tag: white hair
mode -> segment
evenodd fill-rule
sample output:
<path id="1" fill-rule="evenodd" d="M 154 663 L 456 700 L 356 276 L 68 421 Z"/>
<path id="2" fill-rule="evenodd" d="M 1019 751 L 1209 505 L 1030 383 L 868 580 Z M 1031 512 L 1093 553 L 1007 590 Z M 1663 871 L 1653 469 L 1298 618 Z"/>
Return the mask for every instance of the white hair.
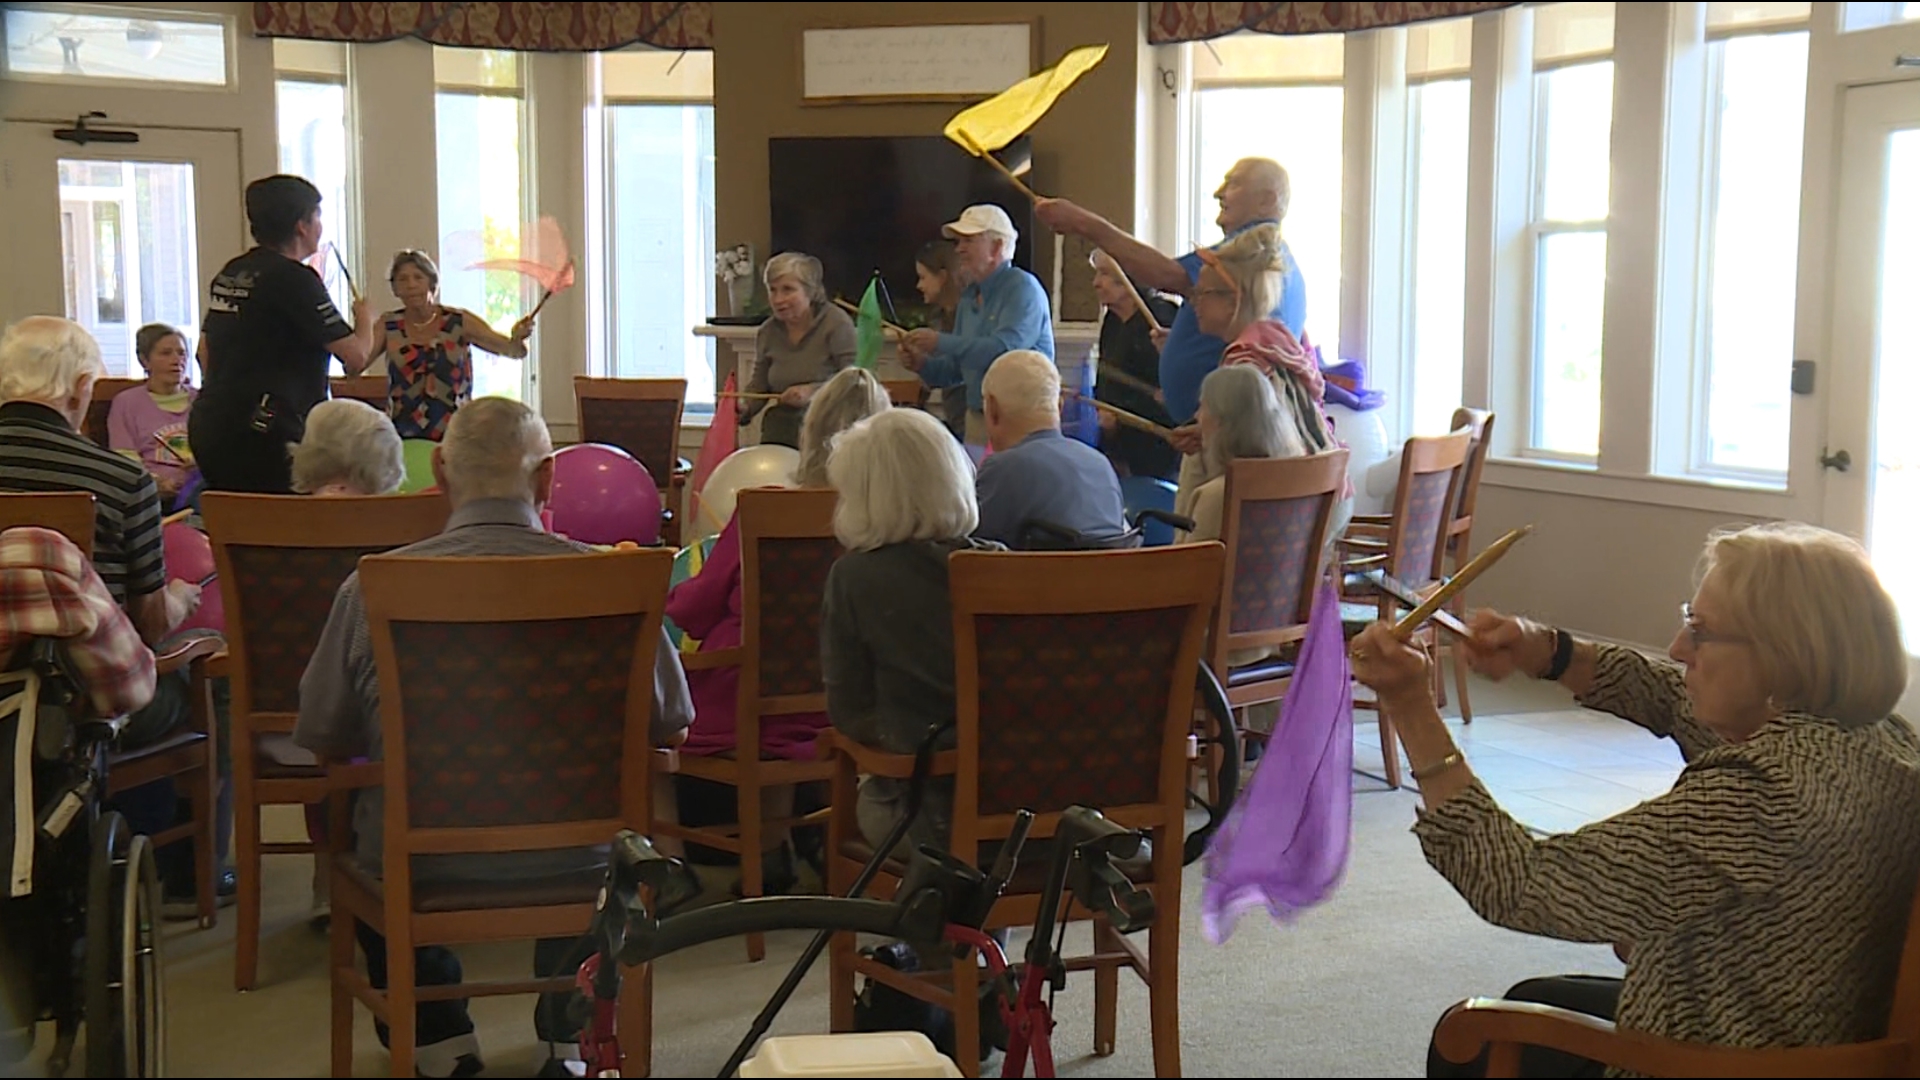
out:
<path id="1" fill-rule="evenodd" d="M 1202 459 L 1207 475 L 1220 475 L 1231 460 L 1303 457 L 1309 454 L 1299 435 L 1299 426 L 1288 403 L 1275 390 L 1269 376 L 1250 365 L 1238 364 L 1215 369 L 1204 378 L 1200 390 L 1200 403 L 1214 423 L 1214 436 L 1203 445 Z"/>
<path id="2" fill-rule="evenodd" d="M 1003 354 L 991 364 L 983 379 L 982 388 L 983 399 L 990 398 L 996 401 L 1004 415 L 1021 419 L 1038 419 L 1044 416 L 1059 417 L 1061 387 L 1058 369 L 1053 360 L 1034 350 L 1014 350 Z"/>
<path id="3" fill-rule="evenodd" d="M 363 495 L 389 494 L 397 490 L 406 476 L 403 443 L 388 416 L 361 400 L 342 398 L 319 403 L 309 412 L 302 441 L 290 447 L 293 491 L 306 495 L 332 484 L 342 484 Z"/>
<path id="4" fill-rule="evenodd" d="M 477 499 L 502 498 L 534 502 L 533 476 L 553 452 L 550 434 L 541 416 L 523 403 L 500 397 L 482 397 L 463 405 L 450 420 L 439 451 L 450 500 L 457 506 Z"/>
<path id="5" fill-rule="evenodd" d="M 807 254 L 795 252 L 784 252 L 775 255 L 767 261 L 763 271 L 763 282 L 770 288 L 780 278 L 790 278 L 799 284 L 811 303 L 816 306 L 825 304 L 828 298 L 823 279 L 823 265 L 819 259 Z"/>
<path id="6" fill-rule="evenodd" d="M 848 551 L 867 551 L 902 542 L 952 540 L 970 535 L 979 523 L 972 462 L 948 429 L 928 413 L 915 409 L 888 409 L 853 426 L 835 441 L 828 469 L 830 482 L 839 493 L 833 521 L 836 536 Z"/>
<path id="7" fill-rule="evenodd" d="M 83 383 L 92 383 L 106 374 L 99 347 L 93 337 L 77 323 L 56 316 L 31 316 L 12 323 L 0 336 L 0 401 L 30 401 L 64 406 Z"/>
<path id="8" fill-rule="evenodd" d="M 885 388 L 871 372 L 856 366 L 842 370 L 826 382 L 810 401 L 800 431 L 800 458 L 793 474 L 795 485 L 802 487 L 829 487 L 828 466 L 834 441 L 843 432 L 859 421 L 889 408 L 891 403 Z"/>

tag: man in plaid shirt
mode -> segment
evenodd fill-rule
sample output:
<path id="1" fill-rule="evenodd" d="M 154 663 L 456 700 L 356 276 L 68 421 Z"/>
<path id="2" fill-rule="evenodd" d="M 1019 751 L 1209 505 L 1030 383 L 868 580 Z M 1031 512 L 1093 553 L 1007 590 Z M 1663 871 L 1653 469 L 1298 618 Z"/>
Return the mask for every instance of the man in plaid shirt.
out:
<path id="1" fill-rule="evenodd" d="M 0 655 L 10 656 L 37 637 L 66 639 L 68 659 L 81 680 L 98 717 L 123 716 L 147 704 L 155 692 L 155 658 L 88 560 L 70 540 L 55 531 L 25 526 L 0 532 Z"/>

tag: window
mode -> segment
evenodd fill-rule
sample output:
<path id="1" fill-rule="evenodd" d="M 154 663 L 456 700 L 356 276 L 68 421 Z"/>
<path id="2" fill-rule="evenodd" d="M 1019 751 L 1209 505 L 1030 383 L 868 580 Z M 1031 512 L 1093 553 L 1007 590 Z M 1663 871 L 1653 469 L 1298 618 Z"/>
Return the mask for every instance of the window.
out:
<path id="1" fill-rule="evenodd" d="M 162 322 L 180 329 L 190 343 L 197 340 L 200 285 L 196 254 L 194 166 L 187 163 L 62 158 L 57 162 L 67 316 L 85 327 L 99 344 L 109 376 L 139 378 L 141 370 L 135 355 L 135 330 L 146 323 Z"/>
<path id="2" fill-rule="evenodd" d="M 1599 449 L 1602 361 L 1602 325 L 1605 297 L 1613 70 L 1611 59 L 1613 8 L 1612 3 L 1558 3 L 1534 11 L 1533 284 L 1530 450 L 1542 456 L 1579 460 L 1595 460 Z"/>
<path id="3" fill-rule="evenodd" d="M 232 82 L 228 23 L 222 16 L 184 11 L 152 12 L 99 5 L 20 5 L 9 5 L 4 16 L 4 72 L 8 77 L 63 82 L 169 84 L 191 88 L 226 89 Z"/>
<path id="4" fill-rule="evenodd" d="M 524 155 L 526 116 L 521 59 L 515 52 L 435 47 L 438 214 L 442 236 L 439 262 L 441 303 L 474 312 L 503 335 L 539 301 L 538 289 L 519 273 L 502 270 L 470 270 L 465 268 L 485 259 L 509 259 L 518 257 L 529 204 Z M 529 361 L 496 356 L 476 349 L 473 353 L 475 395 L 525 399 L 530 372 Z"/>
<path id="5" fill-rule="evenodd" d="M 1339 356 L 1343 178 L 1344 40 L 1339 34 L 1292 37 L 1242 33 L 1193 46 L 1195 197 L 1190 211 L 1194 242 L 1209 245 L 1221 237 L 1211 194 L 1234 162 L 1248 156 L 1273 158 L 1289 171 L 1292 198 L 1282 231 L 1305 279 L 1307 299 L 1306 334 L 1330 361 Z"/>
<path id="6" fill-rule="evenodd" d="M 1808 54 L 1808 32 L 1747 32 L 1716 38 L 1715 9 L 1767 6 L 1804 9 L 1806 5 L 1709 5 L 1704 136 L 1708 207 L 1703 219 L 1698 331 L 1700 344 L 1694 400 L 1705 403 L 1694 415 L 1690 472 L 1757 475 L 1783 480 L 1788 464 L 1792 316 L 1796 294 L 1797 249 Z"/>
<path id="7" fill-rule="evenodd" d="M 1418 24 L 1408 29 L 1407 66 L 1408 91 L 1407 216 L 1409 245 L 1404 306 L 1408 329 L 1407 355 L 1411 361 L 1411 431 L 1430 434 L 1445 431 L 1462 399 L 1470 81 L 1472 20 Z"/>
<path id="8" fill-rule="evenodd" d="M 323 243 L 338 255 L 323 251 L 317 267 L 337 307 L 351 319 L 351 289 L 342 267 L 358 267 L 357 214 L 349 196 L 351 174 L 347 92 L 348 48 L 344 43 L 274 40 L 276 106 L 279 144 L 279 166 L 282 171 L 307 178 L 322 192 Z M 338 361 L 333 361 L 336 375 L 340 372 Z"/>
<path id="9" fill-rule="evenodd" d="M 715 362 L 713 341 L 690 333 L 715 311 L 715 221 L 712 53 L 633 49 L 601 55 L 599 84 L 605 119 L 604 223 L 606 250 L 604 373 L 616 377 L 685 378 L 688 407 L 693 412 L 711 411 L 715 398 Z"/>

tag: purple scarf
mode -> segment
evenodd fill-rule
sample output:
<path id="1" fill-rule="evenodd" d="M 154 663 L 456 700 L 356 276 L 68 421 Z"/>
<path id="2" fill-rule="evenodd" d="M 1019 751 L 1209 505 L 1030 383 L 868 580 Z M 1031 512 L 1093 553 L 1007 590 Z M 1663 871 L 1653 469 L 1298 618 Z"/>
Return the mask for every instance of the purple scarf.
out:
<path id="1" fill-rule="evenodd" d="M 1258 765 L 1206 852 L 1202 905 L 1202 930 L 1212 944 L 1224 943 L 1245 910 L 1264 905 L 1276 922 L 1327 899 L 1343 877 L 1351 840 L 1353 724 L 1350 672 L 1337 595 L 1329 583 L 1318 592 L 1294 676 L 1284 699 L 1278 723 Z"/>

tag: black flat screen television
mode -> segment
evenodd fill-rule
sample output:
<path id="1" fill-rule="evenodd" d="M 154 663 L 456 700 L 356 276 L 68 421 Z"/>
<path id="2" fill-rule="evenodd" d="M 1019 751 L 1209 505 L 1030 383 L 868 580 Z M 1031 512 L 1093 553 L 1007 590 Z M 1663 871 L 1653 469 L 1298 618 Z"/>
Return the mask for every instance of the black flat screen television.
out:
<path id="1" fill-rule="evenodd" d="M 873 272 L 878 269 L 901 321 L 919 326 L 926 313 L 916 286 L 914 256 L 968 205 L 990 202 L 1006 209 L 1019 234 L 1013 263 L 1031 271 L 1034 226 L 1031 202 L 1005 175 L 941 136 L 772 138 L 768 142 L 772 253 L 798 250 L 821 259 L 828 293 L 858 303 Z M 1025 136 L 995 155 L 1017 173 L 1030 165 L 1030 141 Z"/>

